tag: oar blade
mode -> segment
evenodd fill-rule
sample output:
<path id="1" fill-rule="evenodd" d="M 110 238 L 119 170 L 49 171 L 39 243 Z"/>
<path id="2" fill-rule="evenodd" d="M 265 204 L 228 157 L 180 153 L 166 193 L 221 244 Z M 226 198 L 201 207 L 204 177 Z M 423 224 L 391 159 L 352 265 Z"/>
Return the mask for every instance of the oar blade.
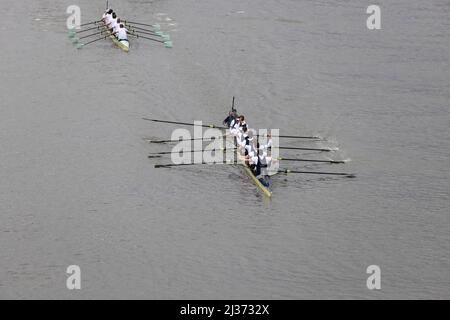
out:
<path id="1" fill-rule="evenodd" d="M 172 41 L 164 41 L 164 46 L 167 48 L 173 48 L 173 44 Z"/>

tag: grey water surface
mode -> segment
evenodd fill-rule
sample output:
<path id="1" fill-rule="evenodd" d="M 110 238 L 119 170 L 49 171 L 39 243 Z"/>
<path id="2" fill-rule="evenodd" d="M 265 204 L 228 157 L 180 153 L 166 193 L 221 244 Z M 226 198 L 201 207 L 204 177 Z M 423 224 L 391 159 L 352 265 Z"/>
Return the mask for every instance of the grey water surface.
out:
<path id="1" fill-rule="evenodd" d="M 173 37 L 173 49 L 142 39 L 131 39 L 131 51 L 127 54 L 116 48 L 108 38 L 77 50 L 66 35 L 66 7 L 75 4 L 81 6 L 82 22 L 96 20 L 104 8 L 104 1 L 2 0 L 2 46 L 0 66 L 0 299 L 334 299 L 450 299 L 449 216 L 450 186 L 450 6 L 448 1 L 380 0 L 382 29 L 370 31 L 366 26 L 368 1 L 239 0 L 109 1 L 115 10 L 126 19 L 160 24 Z M 279 128 L 282 134 L 319 134 L 330 139 L 325 144 L 285 139 L 281 144 L 300 147 L 338 146 L 340 150 L 331 154 L 283 150 L 282 156 L 322 159 L 351 159 L 345 166 L 284 162 L 281 167 L 300 170 L 356 172 L 356 179 L 308 175 L 274 176 L 272 201 L 265 199 L 239 168 L 232 166 L 200 166 L 157 170 L 153 166 L 171 159 L 147 159 L 148 152 L 169 151 L 170 146 L 148 144 L 147 138 L 168 139 L 177 126 L 146 122 L 142 117 L 189 122 L 197 120 L 220 125 L 229 108 L 233 94 L 237 99 L 237 108 L 254 128 Z M 82 290 L 69 291 L 66 287 L 68 265 L 81 267 Z M 381 290 L 368 290 L 366 268 L 372 264 L 381 267 Z"/>

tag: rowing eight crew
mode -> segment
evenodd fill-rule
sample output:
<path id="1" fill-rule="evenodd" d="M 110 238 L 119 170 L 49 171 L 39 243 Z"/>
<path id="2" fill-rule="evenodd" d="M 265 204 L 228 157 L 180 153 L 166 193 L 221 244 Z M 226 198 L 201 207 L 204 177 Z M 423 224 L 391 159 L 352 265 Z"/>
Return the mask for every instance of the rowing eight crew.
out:
<path id="1" fill-rule="evenodd" d="M 231 134 L 236 140 L 238 150 L 245 156 L 245 162 L 250 168 L 256 177 L 261 176 L 265 178 L 268 176 L 266 171 L 263 173 L 261 169 L 271 167 L 272 157 L 268 155 L 268 151 L 272 146 L 272 139 L 270 134 L 267 135 L 267 143 L 263 145 L 259 143 L 258 138 L 255 138 L 252 131 L 248 129 L 248 126 L 243 115 L 238 116 L 234 109 L 224 121 L 224 124 L 228 125 Z"/>
<path id="2" fill-rule="evenodd" d="M 119 41 L 124 42 L 128 42 L 127 32 L 128 32 L 124 25 L 121 21 L 121 19 L 117 17 L 116 13 L 111 9 L 109 9 L 103 14 L 102 19 L 105 25 L 113 35 L 115 35 L 118 40 Z"/>

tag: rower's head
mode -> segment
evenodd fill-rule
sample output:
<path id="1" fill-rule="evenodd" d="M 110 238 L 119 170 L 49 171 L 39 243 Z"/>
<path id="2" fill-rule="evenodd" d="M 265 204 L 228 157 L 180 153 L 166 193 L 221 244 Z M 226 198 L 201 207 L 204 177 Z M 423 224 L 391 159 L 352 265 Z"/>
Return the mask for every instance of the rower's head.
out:
<path id="1" fill-rule="evenodd" d="M 113 12 L 112 16 L 115 20 L 117 17 L 117 16 L 115 12 Z"/>
<path id="2" fill-rule="evenodd" d="M 245 133 L 247 133 L 248 129 L 247 130 L 247 126 L 243 126 L 242 132 L 243 131 Z"/>
<path id="3" fill-rule="evenodd" d="M 124 25 L 122 24 L 120 24 L 120 28 L 124 28 Z"/>
<path id="4" fill-rule="evenodd" d="M 117 23 L 121 23 L 121 21 L 119 17 L 117 20 Z"/>
<path id="5" fill-rule="evenodd" d="M 239 120 L 242 122 L 246 121 L 245 120 L 245 118 L 242 114 L 240 117 L 239 115 Z"/>
<path id="6" fill-rule="evenodd" d="M 110 8 L 107 12 L 107 14 L 112 14 L 113 12 L 112 8 L 111 10 Z"/>

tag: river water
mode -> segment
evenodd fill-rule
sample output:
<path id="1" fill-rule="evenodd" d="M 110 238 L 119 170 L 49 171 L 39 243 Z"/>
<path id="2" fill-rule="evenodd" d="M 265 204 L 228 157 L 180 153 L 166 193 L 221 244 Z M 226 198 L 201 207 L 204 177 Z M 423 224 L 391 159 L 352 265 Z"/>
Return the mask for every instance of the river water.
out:
<path id="1" fill-rule="evenodd" d="M 382 29 L 369 31 L 366 26 L 368 4 L 359 1 L 239 0 L 114 1 L 110 3 L 120 15 L 130 20 L 159 24 L 173 36 L 173 50 L 143 39 L 131 39 L 131 51 L 125 55 L 108 40 L 98 41 L 77 51 L 67 37 L 66 8 L 74 3 L 81 7 L 82 22 L 94 21 L 105 7 L 102 1 L 3 0 L 3 44 L 0 63 L 0 298 L 25 299 L 137 298 L 142 299 L 396 299 L 450 298 L 449 218 L 450 98 L 450 6 L 447 1 L 380 0 Z M 285 139 L 281 144 L 299 147 L 337 146 L 340 150 L 331 155 L 314 152 L 282 151 L 282 156 L 322 159 L 351 159 L 345 166 L 286 162 L 280 165 L 288 169 L 356 172 L 356 179 L 297 174 L 273 177 L 273 199 L 267 201 L 237 166 L 196 166 L 187 168 L 155 169 L 153 165 L 170 159 L 147 159 L 148 152 L 170 151 L 170 145 L 149 145 L 147 138 L 168 139 L 176 126 L 142 121 L 142 117 L 189 122 L 197 120 L 219 125 L 228 112 L 232 96 L 237 96 L 237 108 L 255 128 L 279 128 L 282 134 L 319 134 L 329 139 L 325 144 Z M 77 264 L 81 269 L 81 290 L 66 289 L 66 267 Z M 374 264 L 381 268 L 381 290 L 368 290 L 366 268 Z"/>

